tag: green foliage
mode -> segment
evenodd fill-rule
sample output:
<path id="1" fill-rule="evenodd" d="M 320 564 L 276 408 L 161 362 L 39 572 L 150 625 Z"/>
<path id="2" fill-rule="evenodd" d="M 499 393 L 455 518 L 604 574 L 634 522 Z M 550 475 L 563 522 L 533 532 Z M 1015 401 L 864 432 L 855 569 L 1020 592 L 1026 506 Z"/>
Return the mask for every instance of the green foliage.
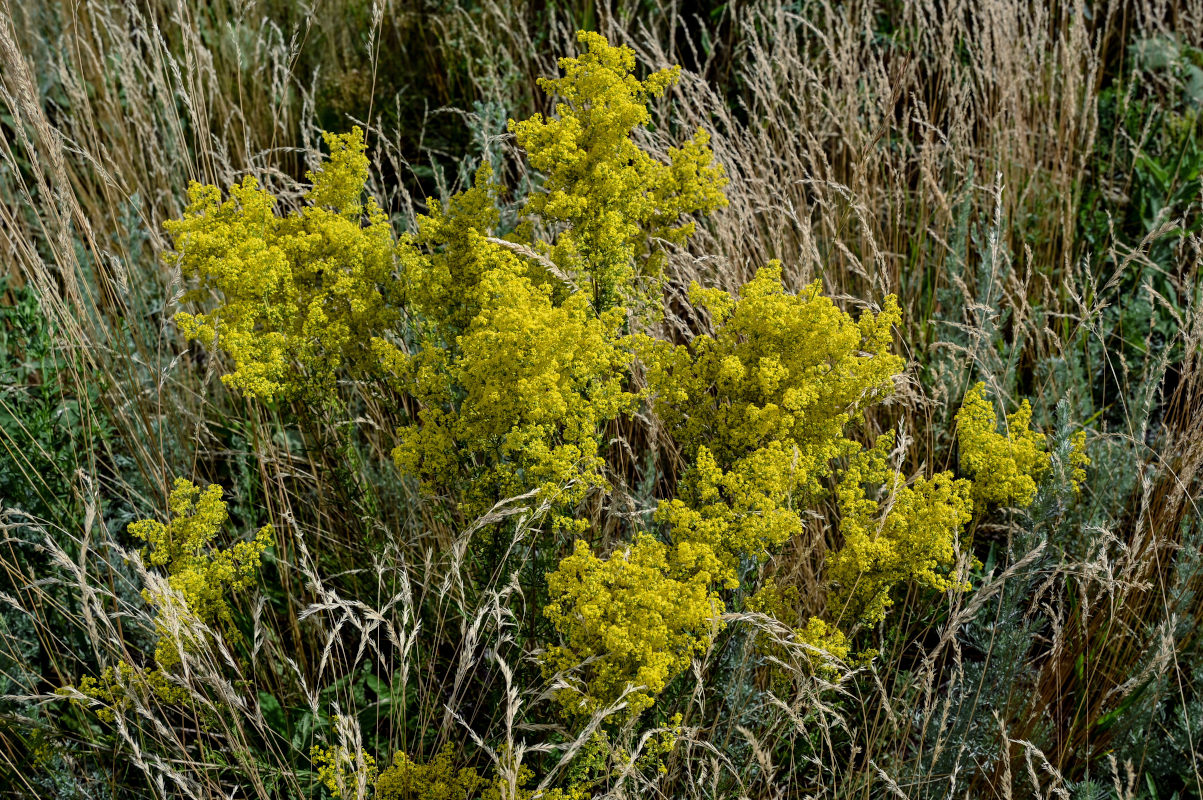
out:
<path id="1" fill-rule="evenodd" d="M 29 287 L 11 287 L 8 279 L 0 275 L 0 496 L 5 506 L 19 509 L 41 519 L 53 519 L 70 510 L 70 480 L 81 463 L 80 447 L 95 446 L 108 432 L 101 419 L 93 419 L 89 427 L 84 415 L 100 387 L 87 386 L 83 397 L 76 397 L 70 382 L 70 363 L 66 353 L 57 348 L 51 321 Z"/>

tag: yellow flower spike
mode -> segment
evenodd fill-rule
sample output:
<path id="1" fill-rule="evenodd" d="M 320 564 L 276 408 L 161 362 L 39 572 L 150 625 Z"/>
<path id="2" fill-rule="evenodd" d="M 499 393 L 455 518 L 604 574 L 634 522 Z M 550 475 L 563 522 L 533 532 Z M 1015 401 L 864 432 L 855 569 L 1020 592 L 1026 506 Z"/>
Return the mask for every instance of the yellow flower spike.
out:
<path id="1" fill-rule="evenodd" d="M 634 75 L 634 53 L 629 48 L 612 46 L 600 34 L 582 31 L 577 38 L 585 50 L 578 57 L 560 59 L 561 78 L 540 80 L 541 87 L 559 98 L 556 118 L 535 117 L 509 125 L 519 145 L 527 151 L 531 165 L 546 176 L 541 192 L 531 194 L 522 213 L 547 225 L 564 227 L 546 252 L 552 261 L 582 287 L 588 286 L 594 306 L 599 311 L 634 301 L 658 306 L 664 242 L 681 245 L 694 231 L 693 222 L 682 221 L 683 215 L 708 212 L 726 204 L 722 190 L 726 183 L 721 167 L 714 163 L 707 134 L 700 130 L 680 148 L 669 148 L 667 164 L 655 159 L 632 140 L 632 133 L 652 120 L 647 104 L 679 79 L 680 67 L 656 71 L 640 82 Z"/>
<path id="2" fill-rule="evenodd" d="M 1081 485 L 1086 479 L 1085 468 L 1092 462 L 1085 452 L 1086 446 L 1086 432 L 1081 430 L 1074 433 L 1070 440 L 1070 453 L 1068 458 L 1071 469 L 1071 479 L 1075 492 L 1081 492 Z"/>

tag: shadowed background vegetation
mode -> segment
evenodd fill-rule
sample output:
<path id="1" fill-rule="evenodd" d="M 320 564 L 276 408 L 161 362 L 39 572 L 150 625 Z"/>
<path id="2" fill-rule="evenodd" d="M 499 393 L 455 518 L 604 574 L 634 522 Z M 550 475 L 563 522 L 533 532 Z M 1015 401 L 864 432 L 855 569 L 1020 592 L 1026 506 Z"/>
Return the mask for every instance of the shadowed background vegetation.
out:
<path id="1" fill-rule="evenodd" d="M 499 202 L 504 227 L 535 182 L 506 124 L 553 108 L 535 82 L 577 49 L 576 30 L 595 30 L 634 50 L 642 69 L 682 64 L 681 82 L 656 101 L 639 144 L 657 156 L 701 127 L 729 178 L 728 205 L 703 218 L 689 246 L 668 249 L 663 336 L 682 342 L 705 326 L 684 298 L 692 280 L 734 291 L 775 258 L 791 291 L 816 278 L 850 312 L 896 293 L 903 314 L 895 348 L 908 362 L 900 391 L 866 420 L 866 436 L 900 429 L 905 475 L 953 468 L 957 457 L 953 415 L 978 380 L 1010 411 L 1027 397 L 1055 452 L 1083 427 L 1092 464 L 1076 503 L 1050 489 L 1028 510 L 994 510 L 975 521 L 970 592 L 904 592 L 888 620 L 859 636 L 879 656 L 845 671 L 775 679 L 770 651 L 753 647 L 762 618 L 740 614 L 665 694 L 664 708 L 689 710 L 689 724 L 660 771 L 611 784 L 614 796 L 787 798 L 954 797 L 1182 798 L 1203 796 L 1203 522 L 1198 505 L 1203 453 L 1203 6 L 1200 2 L 660 2 L 196 2 L 83 0 L 71 3 L 0 1 L 0 796 L 72 798 L 328 796 L 310 748 L 337 746 L 387 762 L 398 749 L 429 763 L 449 744 L 459 763 L 487 772 L 518 749 L 544 770 L 568 747 L 541 711 L 535 649 L 544 598 L 528 596 L 503 568 L 524 523 L 498 534 L 449 515 L 391 465 L 394 431 L 415 409 L 389 405 L 375 386 L 344 380 L 328 402 L 257 403 L 225 387 L 215 355 L 180 336 L 172 319 L 186 286 L 162 258 L 171 248 L 162 223 L 184 213 L 188 180 L 227 186 L 249 174 L 294 208 L 321 153 L 320 130 L 365 129 L 373 194 L 397 231 L 464 187 L 486 159 L 510 190 Z M 190 691 L 229 710 L 208 720 L 149 702 L 110 724 L 55 692 L 120 661 L 142 662 L 155 650 L 156 623 L 138 591 L 153 580 L 127 524 L 164 515 L 174 476 L 225 487 L 234 539 L 273 525 L 257 588 L 234 601 L 232 651 L 195 665 Z M 800 590 L 804 609 L 824 602 L 823 556 L 837 534 L 818 518 L 763 569 Z M 623 501 L 641 509 L 679 466 L 648 424 L 608 432 L 656 458 L 631 467 Z M 531 551 L 522 570 L 538 576 L 567 553 Z"/>

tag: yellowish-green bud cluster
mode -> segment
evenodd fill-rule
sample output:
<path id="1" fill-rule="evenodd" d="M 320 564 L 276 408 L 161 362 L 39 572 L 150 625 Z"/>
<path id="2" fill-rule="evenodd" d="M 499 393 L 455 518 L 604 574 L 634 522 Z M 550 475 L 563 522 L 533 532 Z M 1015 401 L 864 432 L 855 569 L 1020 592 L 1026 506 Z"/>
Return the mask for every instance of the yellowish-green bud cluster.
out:
<path id="1" fill-rule="evenodd" d="M 132 523 L 129 528 L 132 535 L 146 542 L 144 557 L 149 564 L 166 568 L 169 586 L 186 602 L 185 611 L 194 615 L 206 625 L 230 630 L 233 623 L 229 599 L 232 594 L 250 588 L 257 578 L 261 555 L 272 541 L 273 531 L 270 525 L 261 528 L 253 540 L 236 543 L 225 549 L 214 547 L 214 541 L 228 516 L 221 486 L 210 485 L 203 491 L 186 479 L 177 478 L 169 498 L 169 506 L 172 516 L 167 525 L 150 519 Z M 148 595 L 147 601 L 160 606 L 166 598 Z"/>
<path id="2" fill-rule="evenodd" d="M 395 755 L 392 764 L 380 774 L 376 781 L 375 788 L 377 800 L 474 800 L 487 785 L 487 781 L 480 777 L 473 768 L 456 768 L 453 759 L 454 754 L 450 745 L 445 745 L 441 751 L 427 763 L 416 762 L 399 750 Z"/>
<path id="3" fill-rule="evenodd" d="M 314 745 L 310 751 L 310 759 L 317 768 L 317 779 L 336 800 L 353 800 L 360 795 L 359 788 L 361 783 L 365 790 L 373 787 L 377 777 L 377 768 L 375 759 L 365 751 L 352 752 L 341 746 L 323 747 Z"/>
<path id="4" fill-rule="evenodd" d="M 377 800 L 534 800 L 536 793 L 526 787 L 534 775 L 528 767 L 518 766 L 514 787 L 501 774 L 488 781 L 471 767 L 456 767 L 454 749 L 447 743 L 433 758 L 425 762 L 412 758 L 403 751 L 397 751 L 390 766 L 380 772 L 374 758 L 364 750 L 354 753 L 341 746 L 326 747 L 316 746 L 311 749 L 310 757 L 317 770 L 317 779 L 335 799 L 350 800 L 360 795 L 361 785 Z M 564 788 L 556 788 L 537 793 L 538 800 L 585 800 L 589 796 L 583 787 L 571 786 Z"/>

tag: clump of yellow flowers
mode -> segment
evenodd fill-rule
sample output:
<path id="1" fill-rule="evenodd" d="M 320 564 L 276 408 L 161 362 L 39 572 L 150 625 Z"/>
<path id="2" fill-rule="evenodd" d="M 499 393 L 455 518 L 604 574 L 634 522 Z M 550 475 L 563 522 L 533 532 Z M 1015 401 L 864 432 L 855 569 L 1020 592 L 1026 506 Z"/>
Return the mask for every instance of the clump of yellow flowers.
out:
<path id="1" fill-rule="evenodd" d="M 470 188 L 441 203 L 432 200 L 413 231 L 396 238 L 379 206 L 363 198 L 368 166 L 361 131 L 325 137 L 331 153 L 299 210 L 279 216 L 274 198 L 248 178 L 223 201 L 218 188 L 194 186 L 185 217 L 168 225 L 178 248 L 172 259 L 197 286 L 189 296 L 211 310 L 176 317 L 182 332 L 233 359 L 225 383 L 259 398 L 292 397 L 335 386 L 340 375 L 378 380 L 414 401 L 417 413 L 399 424 L 395 464 L 469 519 L 507 497 L 534 494 L 554 508 L 554 530 L 593 534 L 577 512 L 587 497 L 609 492 L 606 425 L 643 409 L 659 419 L 685 462 L 648 524 L 636 524 L 634 537 L 598 553 L 581 537 L 548 576 L 546 615 L 557 635 L 543 650 L 543 671 L 561 682 L 556 696 L 566 719 L 578 722 L 613 707 L 622 721 L 643 713 L 713 640 L 738 589 L 748 589 L 746 609 L 778 616 L 802 642 L 842 660 L 852 653 L 850 635 L 887 617 L 896 588 L 914 584 L 940 591 L 966 588 L 954 574 L 962 533 L 984 504 L 1030 505 L 1049 464 L 1043 435 L 1029 429 L 1031 408 L 1024 402 L 1000 435 L 981 384 L 971 389 L 957 418 L 962 477 L 948 472 L 905 478 L 891 462 L 892 435 L 865 447 L 860 430 L 866 411 L 889 397 L 906 364 L 891 349 L 900 311 L 894 296 L 855 316 L 836 306 L 817 281 L 792 294 L 784 288 L 781 264 L 772 262 L 735 293 L 693 285 L 689 298 L 712 327 L 681 346 L 655 338 L 666 248 L 686 244 L 700 214 L 722 207 L 725 179 L 702 130 L 660 159 L 638 145 L 637 131 L 651 122 L 648 104 L 678 80 L 678 67 L 636 77 L 633 51 L 582 32 L 580 56 L 561 60 L 562 76 L 541 85 L 559 98 L 555 114 L 509 124 L 542 181 L 522 204 L 517 228 L 501 230 L 501 191 L 486 163 Z M 229 618 L 221 597 L 245 578 L 263 548 L 257 542 L 197 560 L 218 517 L 214 498 L 182 487 L 181 522 L 137 527 L 188 603 L 217 623 Z M 796 591 L 760 580 L 761 566 L 806 531 L 806 519 L 832 493 L 838 510 L 837 547 L 826 557 L 827 605 L 804 615 Z M 488 795 L 486 783 L 452 766 L 448 754 L 421 765 L 402 754 L 373 781 L 380 797 Z M 334 751 L 319 754 L 332 781 L 350 756 Z M 1076 478 L 1087 463 L 1078 438 L 1072 458 Z"/>
<path id="2" fill-rule="evenodd" d="M 552 671 L 574 671 L 588 661 L 586 685 L 581 691 L 560 691 L 561 704 L 571 716 L 587 718 L 622 698 L 626 701 L 625 718 L 645 710 L 672 679 L 683 672 L 707 643 L 722 603 L 711 591 L 707 574 L 672 568 L 667 547 L 647 534 L 639 534 L 633 543 L 622 547 L 600 560 L 583 541 L 577 541 L 574 552 L 560 562 L 559 568 L 548 576 L 548 588 L 553 600 L 544 610 L 562 636 L 562 643 L 549 648 L 544 664 Z"/>
<path id="3" fill-rule="evenodd" d="M 519 145 L 528 152 L 531 166 L 546 176 L 541 192 L 531 194 L 523 210 L 525 217 L 562 229 L 554 242 L 539 242 L 537 248 L 587 292 L 598 311 L 640 298 L 658 306 L 664 243 L 683 244 L 694 231 L 696 223 L 681 217 L 726 205 L 723 170 L 713 162 L 707 133 L 699 129 L 690 141 L 668 150 L 668 164 L 659 161 L 635 143 L 630 134 L 652 120 L 647 104 L 679 80 L 680 67 L 658 70 L 641 81 L 634 75 L 634 53 L 627 47 L 613 47 L 598 33 L 582 32 L 578 38 L 585 51 L 578 57 L 561 59 L 562 78 L 539 80 L 543 89 L 559 98 L 554 119 L 538 115 L 509 125 Z"/>
<path id="4" fill-rule="evenodd" d="M 155 626 L 158 637 L 152 670 L 140 670 L 124 661 L 105 669 L 98 679 L 87 675 L 80 681 L 80 692 L 109 706 L 100 712 L 101 717 L 112 720 L 112 706 L 127 703 L 126 691 L 145 684 L 163 703 L 185 703 L 188 694 L 169 677 L 181 663 L 183 653 L 193 652 L 205 635 L 214 634 L 237 638 L 230 602 L 232 596 L 251 587 L 257 579 L 262 553 L 271 543 L 274 531 L 270 525 L 262 527 L 252 540 L 235 543 L 225 548 L 216 547 L 215 540 L 229 515 L 221 487 L 213 484 L 203 490 L 184 478 L 177 478 L 167 503 L 172 516 L 166 524 L 147 518 L 130 524 L 129 533 L 147 543 L 142 555 L 147 565 L 165 568 L 167 589 L 143 589 L 143 598 L 155 611 Z"/>
<path id="5" fill-rule="evenodd" d="M 845 545 L 827 558 L 828 575 L 833 585 L 831 611 L 840 621 L 874 623 L 884 619 L 891 602 L 890 593 L 896 585 L 913 583 L 943 592 L 954 586 L 945 573 L 954 562 L 956 537 L 972 517 L 971 482 L 956 478 L 949 472 L 936 473 L 931 479 L 920 477 L 907 486 L 887 462 L 894 441 L 891 433 L 880 437 L 874 447 L 855 454 L 842 476 L 836 490 L 840 514 L 840 529 Z M 884 504 L 867 495 L 865 485 L 880 487 L 887 499 Z"/>
<path id="6" fill-rule="evenodd" d="M 419 477 L 429 486 L 452 493 L 466 484 L 463 511 L 469 516 L 484 512 L 497 500 L 536 490 L 560 507 L 574 507 L 590 488 L 605 488 L 599 431 L 606 422 L 633 409 L 639 397 L 623 389 L 630 358 L 619 332 L 624 319 L 618 308 L 595 314 L 584 295 L 578 292 L 557 300 L 553 283 L 528 274 L 524 264 L 505 250 L 492 254 L 491 265 L 465 295 L 476 312 L 464 328 L 455 331 L 454 346 L 445 337 L 430 336 L 412 358 L 394 362 L 405 379 L 403 384 L 421 404 L 418 419 L 400 429 L 393 459 L 405 473 Z M 480 238 L 482 249 L 498 249 Z"/>
<path id="7" fill-rule="evenodd" d="M 1014 413 L 1007 416 L 1004 433 L 997 432 L 994 408 L 985 397 L 985 383 L 978 382 L 968 391 L 956 419 L 961 469 L 973 477 L 973 495 L 976 502 L 1025 507 L 1030 506 L 1037 494 L 1037 482 L 1049 470 L 1050 460 L 1044 435 L 1030 429 L 1032 410 L 1026 398 Z M 1085 451 L 1085 431 L 1078 431 L 1073 435 L 1069 457 L 1072 479 L 1075 490 L 1085 477 L 1084 468 L 1090 463 Z"/>
<path id="8" fill-rule="evenodd" d="M 224 549 L 214 546 L 214 541 L 228 517 L 227 505 L 222 499 L 223 489 L 213 483 L 203 490 L 184 478 L 177 478 L 169 498 L 170 520 L 165 524 L 148 518 L 129 525 L 130 534 L 146 542 L 144 557 L 148 564 L 165 568 L 168 575 L 168 584 L 183 602 L 186 610 L 208 626 L 226 631 L 232 630 L 233 622 L 229 598 L 231 594 L 248 589 L 256 580 L 262 554 L 272 541 L 273 530 L 270 525 L 262 527 L 251 541 L 238 542 Z M 165 597 L 144 590 L 144 598 L 155 606 L 169 602 Z"/>
<path id="9" fill-rule="evenodd" d="M 822 482 L 835 459 L 856 454 L 861 446 L 846 436 L 846 428 L 873 401 L 890 393 L 902 359 L 889 353 L 891 330 L 900 313 L 892 297 L 878 313 L 864 313 L 856 321 L 823 296 L 817 282 L 796 296 L 783 291 L 780 264 L 766 266 L 736 295 L 693 287 L 692 298 L 709 312 L 716 331 L 677 347 L 641 334 L 635 342 L 646 368 L 654 408 L 692 464 L 680 479 L 676 497 L 661 502 L 654 519 L 667 532 L 667 544 L 641 535 L 631 547 L 617 549 L 608 560 L 598 560 L 582 545 L 548 578 L 554 601 L 545 610 L 565 642 L 550 651 L 553 666 L 588 662 L 589 681 L 579 696 L 561 690 L 564 708 L 589 713 L 626 696 L 626 714 L 636 714 L 652 704 L 652 698 L 687 668 L 693 655 L 708 647 L 724 605 L 718 590 L 739 588 L 744 565 L 761 563 L 804 529 L 801 515 L 822 493 Z M 806 643 L 847 651 L 841 633 L 816 617 L 798 628 Z"/>
<path id="10" fill-rule="evenodd" d="M 195 285 L 185 298 L 206 304 L 214 296 L 218 301 L 204 314 L 177 313 L 176 322 L 183 335 L 229 354 L 235 369 L 221 377 L 225 384 L 260 399 L 328 392 L 341 368 L 360 374 L 375 368 L 379 338 L 398 323 L 399 308 L 393 294 L 396 255 L 395 238 L 386 216 L 373 199 L 361 200 L 369 169 L 361 129 L 345 134 L 324 136 L 331 155 L 322 169 L 308 174 L 313 185 L 305 196 L 305 207 L 283 216 L 276 213 L 276 198 L 249 175 L 222 200 L 219 188 L 193 183 L 189 190 L 189 203 L 182 218 L 164 223 L 176 246 L 168 258 Z"/>
<path id="11" fill-rule="evenodd" d="M 377 800 L 533 800 L 537 794 L 526 786 L 534 775 L 528 767 L 518 766 L 513 786 L 500 775 L 489 781 L 471 767 L 457 767 L 453 748 L 447 743 L 427 762 L 411 758 L 405 751 L 397 751 L 390 766 L 380 772 L 374 758 L 363 750 L 354 753 L 341 746 L 325 747 L 315 746 L 311 751 L 311 758 L 317 769 L 317 778 L 335 799 L 350 800 L 370 794 Z M 538 800 L 586 800 L 589 796 L 583 785 L 573 784 L 566 789 L 556 788 L 537 793 Z"/>
<path id="12" fill-rule="evenodd" d="M 1030 430 L 1031 408 L 1027 400 L 1023 400 L 1019 408 L 1007 417 L 1005 434 L 997 433 L 994 407 L 985 399 L 985 384 L 979 382 L 969 390 L 956 417 L 961 469 L 974 477 L 973 495 L 976 501 L 1024 507 L 1030 505 L 1037 493 L 1037 481 L 1049 467 L 1049 459 L 1043 435 Z"/>

